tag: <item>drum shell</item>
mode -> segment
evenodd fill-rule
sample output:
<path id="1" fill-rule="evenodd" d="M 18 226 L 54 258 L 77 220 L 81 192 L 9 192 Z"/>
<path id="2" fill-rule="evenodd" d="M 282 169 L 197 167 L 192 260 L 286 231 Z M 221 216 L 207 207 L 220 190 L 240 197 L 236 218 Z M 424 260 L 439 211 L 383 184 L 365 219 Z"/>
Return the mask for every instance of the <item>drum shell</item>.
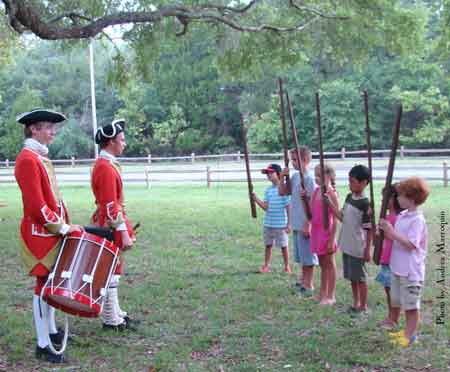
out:
<path id="1" fill-rule="evenodd" d="M 109 283 L 110 278 L 116 267 L 118 260 L 119 249 L 111 242 L 89 233 L 75 232 L 66 236 L 63 242 L 59 256 L 52 273 L 49 285 L 44 288 L 44 300 L 52 306 L 70 314 L 82 317 L 97 317 L 100 313 L 104 295 Z"/>

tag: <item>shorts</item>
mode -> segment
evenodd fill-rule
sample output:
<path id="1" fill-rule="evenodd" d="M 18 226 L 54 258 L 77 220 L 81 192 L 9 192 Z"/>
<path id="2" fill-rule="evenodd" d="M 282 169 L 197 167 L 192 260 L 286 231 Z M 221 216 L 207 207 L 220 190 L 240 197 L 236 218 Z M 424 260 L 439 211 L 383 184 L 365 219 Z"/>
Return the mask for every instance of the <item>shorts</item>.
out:
<path id="1" fill-rule="evenodd" d="M 391 307 L 400 307 L 404 310 L 416 310 L 420 309 L 420 302 L 423 282 L 419 281 L 410 281 L 407 277 L 403 277 L 393 274 L 392 273 L 391 296 Z"/>
<path id="2" fill-rule="evenodd" d="M 354 257 L 347 254 L 343 252 L 343 264 L 344 278 L 353 282 L 366 282 L 368 274 L 365 262 L 363 258 Z"/>
<path id="3" fill-rule="evenodd" d="M 295 262 L 300 263 L 304 266 L 315 266 L 319 264 L 317 255 L 311 252 L 310 247 L 310 238 L 305 238 L 301 231 L 293 230 L 293 253 Z"/>
<path id="4" fill-rule="evenodd" d="M 263 233 L 264 246 L 271 246 L 275 245 L 282 248 L 283 247 L 287 247 L 288 245 L 288 235 L 285 230 L 285 228 L 275 228 L 264 226 Z"/>
<path id="5" fill-rule="evenodd" d="M 380 271 L 377 275 L 375 279 L 378 282 L 384 287 L 388 287 L 387 288 L 391 287 L 391 273 L 390 266 L 382 263 Z"/>

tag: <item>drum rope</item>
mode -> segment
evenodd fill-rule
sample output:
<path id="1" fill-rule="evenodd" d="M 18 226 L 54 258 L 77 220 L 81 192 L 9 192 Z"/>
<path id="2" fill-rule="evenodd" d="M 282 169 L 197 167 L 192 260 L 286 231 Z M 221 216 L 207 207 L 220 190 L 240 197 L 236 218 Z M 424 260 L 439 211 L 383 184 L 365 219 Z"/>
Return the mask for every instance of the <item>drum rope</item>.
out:
<path id="1" fill-rule="evenodd" d="M 60 350 L 56 350 L 50 338 L 50 334 L 48 332 L 47 337 L 48 345 L 53 354 L 60 355 L 66 350 L 67 343 L 69 331 L 69 319 L 67 315 L 65 315 L 64 337 L 61 346 Z M 41 291 L 39 299 L 39 304 L 40 316 L 42 317 L 43 312 L 41 306 L 43 301 L 43 296 L 45 288 L 47 287 L 51 279 L 49 277 L 46 282 Z"/>

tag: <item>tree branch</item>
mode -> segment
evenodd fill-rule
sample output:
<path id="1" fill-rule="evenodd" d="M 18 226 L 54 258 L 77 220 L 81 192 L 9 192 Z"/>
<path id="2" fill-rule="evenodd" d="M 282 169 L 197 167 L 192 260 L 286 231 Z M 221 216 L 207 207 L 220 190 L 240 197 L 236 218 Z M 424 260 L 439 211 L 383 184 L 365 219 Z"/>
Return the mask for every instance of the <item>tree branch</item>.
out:
<path id="1" fill-rule="evenodd" d="M 187 31 L 190 22 L 222 24 L 240 32 L 249 32 L 253 33 L 267 31 L 282 33 L 302 31 L 312 23 L 321 18 L 331 18 L 341 20 L 350 19 L 347 17 L 326 14 L 318 9 L 298 5 L 293 0 L 289 0 L 288 5 L 305 16 L 313 16 L 292 26 L 284 27 L 269 24 L 251 25 L 244 25 L 238 15 L 248 14 L 260 0 L 252 0 L 245 6 L 241 8 L 211 4 L 206 4 L 190 7 L 179 5 L 161 7 L 152 11 L 130 12 L 120 12 L 103 16 L 96 19 L 74 12 L 67 12 L 52 18 L 46 21 L 35 6 L 31 5 L 28 0 L 1 0 L 5 5 L 10 24 L 15 31 L 19 33 L 30 31 L 42 39 L 56 40 L 61 39 L 82 39 L 94 37 L 110 26 L 132 23 L 156 23 L 170 17 L 177 19 L 183 27 L 181 31 L 177 32 L 177 36 L 184 35 Z M 55 24 L 65 18 L 69 18 L 73 23 L 69 26 Z"/>
<path id="2" fill-rule="evenodd" d="M 348 16 L 338 16 L 334 14 L 326 14 L 323 12 L 317 9 L 310 7 L 297 5 L 294 0 L 289 0 L 289 5 L 298 10 L 301 11 L 309 13 L 314 14 L 322 18 L 333 19 L 343 20 L 347 20 L 351 18 Z"/>
<path id="3" fill-rule="evenodd" d="M 78 13 L 72 12 L 67 12 L 69 13 L 64 13 L 60 15 L 55 17 L 48 20 L 48 23 L 56 23 L 61 20 L 65 18 L 70 18 L 74 25 L 79 25 L 79 22 L 78 24 L 77 19 L 79 19 L 89 21 L 93 21 L 93 19 L 85 16 Z"/>
<path id="4" fill-rule="evenodd" d="M 227 12 L 236 13 L 245 13 L 257 3 L 261 0 L 251 0 L 246 6 L 242 8 L 238 8 L 226 6 L 217 5 L 209 4 L 201 5 L 198 7 L 205 9 L 215 9 L 219 11 L 223 14 Z"/>

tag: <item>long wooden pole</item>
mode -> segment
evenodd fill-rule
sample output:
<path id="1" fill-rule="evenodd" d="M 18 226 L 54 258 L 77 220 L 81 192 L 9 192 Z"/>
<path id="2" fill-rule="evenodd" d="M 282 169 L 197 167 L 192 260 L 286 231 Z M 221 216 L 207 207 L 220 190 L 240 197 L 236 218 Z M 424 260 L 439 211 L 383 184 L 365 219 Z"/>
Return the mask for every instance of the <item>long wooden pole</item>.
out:
<path id="1" fill-rule="evenodd" d="M 286 90 L 286 99 L 288 107 L 288 110 L 291 127 L 292 136 L 298 161 L 299 169 L 300 182 L 302 189 L 306 191 L 304 179 L 303 168 L 302 160 L 298 141 L 297 132 L 295 124 L 295 119 L 291 102 L 289 96 L 288 92 Z M 311 221 L 312 214 L 308 198 L 307 196 L 304 197 L 300 196 L 302 201 L 307 219 Z"/>
<path id="2" fill-rule="evenodd" d="M 316 94 L 316 103 L 317 121 L 318 137 L 319 145 L 320 167 L 321 171 L 320 173 L 322 200 L 323 200 L 322 204 L 323 226 L 326 231 L 329 227 L 328 214 L 328 206 L 325 201 L 326 197 L 326 193 L 327 191 L 324 179 L 325 178 L 324 159 L 322 133 L 321 125 L 320 104 L 320 97 L 318 91 Z"/>
<path id="3" fill-rule="evenodd" d="M 369 115 L 368 94 L 366 90 L 363 93 L 364 102 L 365 122 L 367 144 L 368 160 L 368 164 L 370 179 L 369 189 L 370 191 L 370 200 L 371 216 L 372 234 L 374 234 L 376 230 L 375 218 L 374 197 L 373 181 L 372 160 L 371 132 L 370 127 L 369 119 Z"/>
<path id="4" fill-rule="evenodd" d="M 391 150 L 390 155 L 386 179 L 385 182 L 385 186 L 383 190 L 381 207 L 380 210 L 380 219 L 385 219 L 387 212 L 387 208 L 390 196 L 390 187 L 392 183 L 393 174 L 396 156 L 399 140 L 400 126 L 402 114 L 402 105 L 399 105 L 397 112 L 396 119 L 393 129 Z M 384 237 L 384 233 L 381 229 L 376 236 L 374 242 L 374 249 L 373 260 L 375 264 L 379 265 Z"/>
<path id="5" fill-rule="evenodd" d="M 251 211 L 251 215 L 253 218 L 257 218 L 257 215 L 255 202 L 252 196 L 253 192 L 253 186 L 251 176 L 250 164 L 248 151 L 247 140 L 247 129 L 244 123 L 243 116 L 241 115 L 240 117 L 242 128 L 243 147 L 244 153 L 245 165 L 246 167 L 247 179 L 249 198 Z"/>
<path id="6" fill-rule="evenodd" d="M 285 115 L 284 93 L 283 92 L 283 83 L 281 77 L 278 78 L 279 87 L 279 91 L 280 105 L 279 107 L 283 139 L 283 144 L 284 160 L 285 168 L 289 168 L 288 142 L 287 137 L 287 133 Z M 285 183 L 287 190 L 287 194 L 290 195 L 291 193 L 291 189 L 290 180 L 288 174 L 285 177 Z"/>

